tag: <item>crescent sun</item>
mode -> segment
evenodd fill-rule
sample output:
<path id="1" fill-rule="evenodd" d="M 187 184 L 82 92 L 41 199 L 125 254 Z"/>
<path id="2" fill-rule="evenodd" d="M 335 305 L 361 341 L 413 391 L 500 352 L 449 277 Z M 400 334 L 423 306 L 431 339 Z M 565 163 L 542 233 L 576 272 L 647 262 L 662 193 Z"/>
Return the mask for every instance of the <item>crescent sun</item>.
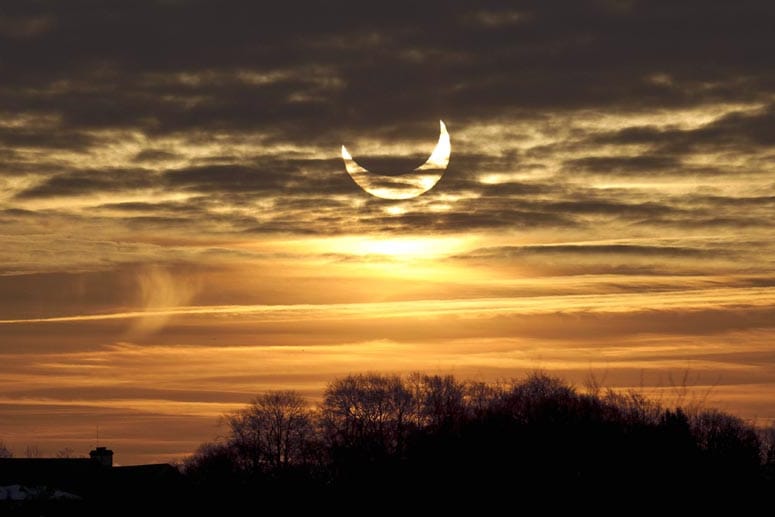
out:
<path id="1" fill-rule="evenodd" d="M 428 159 L 421 165 L 411 172 L 398 175 L 387 175 L 370 172 L 355 161 L 343 144 L 341 151 L 346 170 L 356 184 L 369 194 L 383 199 L 394 200 L 402 200 L 411 199 L 423 194 L 433 188 L 441 178 L 447 169 L 451 153 L 451 147 L 449 134 L 443 121 L 439 120 L 440 134 L 437 144 Z"/>

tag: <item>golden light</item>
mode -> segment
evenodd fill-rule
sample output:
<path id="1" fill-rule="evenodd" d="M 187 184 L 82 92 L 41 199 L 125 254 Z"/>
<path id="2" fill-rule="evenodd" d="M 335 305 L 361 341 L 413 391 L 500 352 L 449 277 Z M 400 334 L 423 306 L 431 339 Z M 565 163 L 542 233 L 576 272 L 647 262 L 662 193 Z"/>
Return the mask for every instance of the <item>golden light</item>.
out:
<path id="1" fill-rule="evenodd" d="M 392 215 L 396 216 L 401 215 L 407 212 L 407 210 L 402 206 L 398 205 L 394 205 L 385 208 L 384 211 L 390 215 Z"/>
<path id="2" fill-rule="evenodd" d="M 455 237 L 421 237 L 399 238 L 373 238 L 367 237 L 344 241 L 339 249 L 348 253 L 361 256 L 368 255 L 379 255 L 407 259 L 430 259 L 445 256 L 462 250 L 465 246 L 463 239 Z"/>

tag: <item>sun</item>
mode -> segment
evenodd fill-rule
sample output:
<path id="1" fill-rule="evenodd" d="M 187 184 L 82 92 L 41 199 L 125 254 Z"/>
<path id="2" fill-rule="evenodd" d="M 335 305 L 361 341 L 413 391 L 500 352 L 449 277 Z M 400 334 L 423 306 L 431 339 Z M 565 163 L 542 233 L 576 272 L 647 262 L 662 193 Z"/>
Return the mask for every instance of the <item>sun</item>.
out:
<path id="1" fill-rule="evenodd" d="M 451 149 L 450 137 L 444 122 L 440 119 L 439 124 L 440 129 L 438 142 L 427 161 L 411 172 L 400 175 L 385 175 L 372 173 L 357 163 L 344 145 L 341 146 L 341 155 L 347 172 L 356 184 L 366 192 L 376 197 L 391 200 L 403 200 L 416 198 L 433 188 L 439 181 L 446 171 L 449 164 Z"/>

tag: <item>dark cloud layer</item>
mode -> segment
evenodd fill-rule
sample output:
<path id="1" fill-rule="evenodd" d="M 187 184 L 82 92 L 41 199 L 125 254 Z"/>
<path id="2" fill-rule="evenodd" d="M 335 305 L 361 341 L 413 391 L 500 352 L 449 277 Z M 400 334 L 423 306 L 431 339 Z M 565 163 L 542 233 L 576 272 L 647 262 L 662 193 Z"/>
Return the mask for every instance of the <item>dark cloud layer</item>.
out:
<path id="1" fill-rule="evenodd" d="M 134 228 L 183 225 L 205 217 L 222 231 L 334 233 L 356 228 L 399 232 L 415 226 L 436 231 L 539 227 L 578 227 L 596 215 L 638 224 L 739 227 L 762 220 L 761 215 L 733 213 L 732 203 L 752 204 L 752 193 L 707 192 L 702 201 L 629 191 L 624 201 L 585 188 L 585 178 L 635 179 L 769 174 L 767 152 L 775 143 L 772 101 L 775 85 L 773 21 L 775 5 L 763 0 L 740 2 L 661 2 L 603 0 L 532 2 L 360 2 L 348 0 L 273 3 L 182 1 L 93 2 L 5 1 L 0 17 L 0 181 L 8 177 L 10 205 L 80 197 L 120 196 L 115 203 L 130 203 L 149 191 L 159 199 L 141 207 L 112 207 L 136 214 L 124 221 Z M 450 168 L 440 184 L 419 203 L 386 214 L 384 202 L 358 203 L 357 225 L 335 213 L 363 195 L 345 174 L 337 155 L 339 145 L 369 138 L 391 145 L 414 142 L 409 154 L 359 153 L 365 167 L 391 172 L 414 167 L 424 159 L 418 141 L 432 145 L 441 117 L 450 125 L 454 150 Z M 687 124 L 642 121 L 647 114 L 725 106 L 714 119 Z M 583 126 L 583 111 L 610 116 L 641 115 L 632 122 Z M 164 204 L 175 196 L 197 201 L 196 211 Z M 701 153 L 722 153 L 734 163 L 695 160 Z M 483 175 L 525 172 L 536 175 L 483 181 Z M 254 207 L 272 199 L 271 214 Z M 121 152 L 122 139 L 137 144 Z M 427 210 L 434 202 L 445 210 Z M 124 155 L 106 156 L 111 148 Z"/>
<path id="2" fill-rule="evenodd" d="M 73 171 L 66 171 L 52 176 L 40 184 L 17 194 L 17 198 L 25 199 L 80 195 L 95 193 L 108 193 L 118 191 L 148 188 L 154 186 L 155 182 L 150 172 L 141 170 L 121 170 Z"/>
<path id="3" fill-rule="evenodd" d="M 267 128 L 291 140 L 299 138 L 299 123 L 313 129 L 318 138 L 331 138 L 338 132 L 372 127 L 408 131 L 422 121 L 444 114 L 458 121 L 496 115 L 508 109 L 529 111 L 590 106 L 659 106 L 694 105 L 709 101 L 765 98 L 775 82 L 770 62 L 775 46 L 770 29 L 775 10 L 770 2 L 638 2 L 591 1 L 511 2 L 414 2 L 298 1 L 276 4 L 202 1 L 144 2 L 5 2 L 0 42 L 4 82 L 0 106 L 13 112 L 22 104 L 28 111 L 60 114 L 63 128 L 139 127 L 155 133 L 208 128 Z"/>
<path id="4" fill-rule="evenodd" d="M 598 143 L 629 144 L 648 144 L 658 153 L 668 153 L 674 157 L 683 155 L 696 150 L 717 150 L 721 148 L 743 153 L 775 145 L 775 106 L 770 105 L 753 113 L 732 113 L 699 128 L 691 130 L 671 129 L 662 129 L 648 126 L 632 127 L 597 136 L 592 141 Z M 654 166 L 675 165 L 673 157 L 656 155 L 639 158 L 639 164 L 649 166 L 648 160 L 655 160 Z M 672 162 L 661 163 L 665 160 L 673 160 Z M 597 165 L 606 166 L 605 162 Z"/>

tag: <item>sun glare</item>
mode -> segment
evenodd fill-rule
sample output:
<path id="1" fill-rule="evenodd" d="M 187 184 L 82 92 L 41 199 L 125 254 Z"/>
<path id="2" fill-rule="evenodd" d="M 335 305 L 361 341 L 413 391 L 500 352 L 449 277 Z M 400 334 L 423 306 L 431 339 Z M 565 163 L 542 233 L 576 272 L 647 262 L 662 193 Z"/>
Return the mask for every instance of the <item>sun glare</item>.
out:
<path id="1" fill-rule="evenodd" d="M 414 237 L 412 238 L 358 238 L 346 243 L 344 247 L 348 253 L 364 256 L 369 255 L 378 255 L 400 259 L 430 259 L 444 256 L 461 251 L 464 247 L 463 239 L 444 237 Z"/>
<path id="2" fill-rule="evenodd" d="M 470 247 L 470 238 L 458 237 L 421 236 L 396 238 L 348 236 L 332 239 L 328 239 L 316 242 L 314 246 L 318 251 L 364 257 L 369 256 L 381 256 L 396 259 L 431 259 L 443 257 L 462 252 Z"/>
<path id="3" fill-rule="evenodd" d="M 320 255 L 326 255 L 330 254 L 354 257 L 381 256 L 399 259 L 434 259 L 462 253 L 475 248 L 478 244 L 479 238 L 472 236 L 440 236 L 382 237 L 378 235 L 366 236 L 349 235 L 336 237 L 296 239 L 273 243 L 269 242 L 262 243 L 262 251 L 269 251 L 307 255 L 311 254 Z"/>
<path id="4" fill-rule="evenodd" d="M 360 254 L 375 255 L 386 255 L 394 257 L 423 257 L 432 255 L 433 249 L 432 243 L 424 239 L 410 240 L 412 239 L 385 239 L 383 240 L 365 240 L 357 245 L 357 250 Z"/>
<path id="5" fill-rule="evenodd" d="M 402 206 L 398 205 L 394 205 L 392 206 L 387 207 L 383 210 L 390 215 L 397 216 L 402 215 L 408 211 Z"/>

